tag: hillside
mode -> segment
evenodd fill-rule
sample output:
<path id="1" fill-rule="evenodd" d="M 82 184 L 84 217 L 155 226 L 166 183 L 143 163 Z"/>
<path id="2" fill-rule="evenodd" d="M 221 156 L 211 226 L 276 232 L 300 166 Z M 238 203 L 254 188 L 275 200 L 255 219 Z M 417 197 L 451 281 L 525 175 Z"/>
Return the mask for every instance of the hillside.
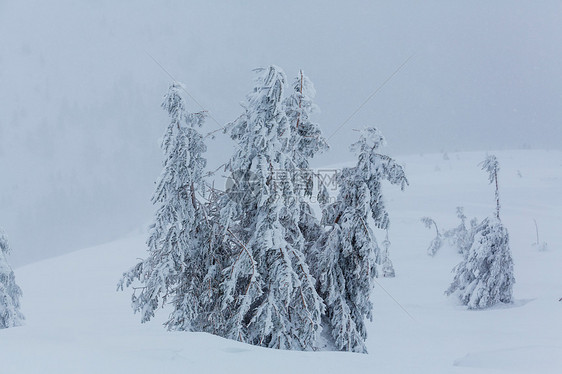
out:
<path id="1" fill-rule="evenodd" d="M 27 319 L 25 326 L 0 331 L 0 373 L 183 373 L 187 372 L 240 373 L 492 373 L 498 372 L 555 373 L 562 368 L 562 292 L 561 264 L 562 220 L 562 151 L 506 151 L 496 153 L 501 166 L 500 183 L 504 222 L 510 232 L 516 279 L 514 304 L 481 311 L 469 311 L 442 294 L 452 279 L 451 269 L 461 259 L 454 249 L 444 246 L 433 259 L 425 253 L 433 234 L 420 223 L 420 216 L 432 216 L 443 229 L 456 226 L 455 207 L 462 204 L 468 217 L 483 218 L 494 210 L 493 190 L 478 165 L 485 153 L 450 153 L 447 161 L 439 154 L 396 157 L 406 165 L 410 186 L 404 193 L 385 185 L 392 223 L 390 232 L 391 254 L 397 274 L 394 279 L 379 279 L 374 294 L 375 314 L 369 330 L 368 355 L 333 352 L 294 352 L 270 350 L 251 346 L 200 333 L 167 332 L 161 325 L 165 317 L 165 310 L 151 323 L 141 324 L 130 308 L 130 290 L 116 293 L 116 284 L 122 272 L 134 264 L 136 258 L 144 256 L 146 233 L 136 234 L 118 241 L 78 251 L 15 269 L 17 280 L 24 292 L 23 311 Z M 533 219 L 538 222 L 541 241 L 548 241 L 548 250 L 540 251 L 531 244 L 536 240 Z M 378 231 L 379 243 L 385 237 Z"/>

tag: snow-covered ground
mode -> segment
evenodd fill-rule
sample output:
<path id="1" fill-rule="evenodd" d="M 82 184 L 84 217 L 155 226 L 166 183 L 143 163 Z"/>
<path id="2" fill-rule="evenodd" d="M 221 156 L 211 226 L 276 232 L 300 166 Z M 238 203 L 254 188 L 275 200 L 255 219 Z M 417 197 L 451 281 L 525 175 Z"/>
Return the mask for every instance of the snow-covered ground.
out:
<path id="1" fill-rule="evenodd" d="M 449 161 L 440 154 L 396 157 L 405 164 L 411 186 L 403 193 L 388 185 L 385 189 L 392 221 L 390 230 L 391 254 L 398 276 L 393 279 L 380 279 L 374 292 L 375 318 L 369 329 L 368 355 L 334 352 L 288 352 L 255 347 L 201 333 L 168 332 L 161 326 L 165 311 L 150 323 L 141 324 L 130 308 L 130 290 L 116 293 L 116 284 L 122 272 L 134 264 L 136 258 L 144 256 L 146 234 L 137 234 L 112 243 L 78 251 L 16 269 L 16 278 L 24 292 L 23 311 L 27 319 L 24 327 L 0 330 L 0 373 L 97 373 L 302 373 L 503 373 L 507 372 L 558 373 L 562 371 L 562 302 L 557 301 L 562 295 L 562 151 L 505 151 L 496 153 L 500 163 L 500 191 L 503 208 L 502 218 L 510 233 L 515 269 L 515 303 L 482 311 L 468 311 L 443 293 L 452 279 L 451 268 L 461 259 L 454 249 L 444 246 L 433 259 L 426 256 L 426 248 L 433 236 L 420 222 L 421 216 L 432 216 L 443 230 L 456 226 L 455 208 L 461 204 L 469 218 L 476 216 L 481 219 L 494 211 L 493 187 L 487 184 L 487 175 L 476 166 L 484 157 L 484 153 L 449 153 Z M 532 244 L 536 241 L 534 219 L 538 222 L 541 241 L 548 241 L 548 250 L 540 251 Z"/>

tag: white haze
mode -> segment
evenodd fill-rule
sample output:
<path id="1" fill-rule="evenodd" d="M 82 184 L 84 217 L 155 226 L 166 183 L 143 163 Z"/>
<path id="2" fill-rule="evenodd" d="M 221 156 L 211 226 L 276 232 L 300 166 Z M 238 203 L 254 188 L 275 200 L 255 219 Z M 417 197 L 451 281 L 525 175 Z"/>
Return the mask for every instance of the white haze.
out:
<path id="1" fill-rule="evenodd" d="M 352 158 L 346 147 L 356 138 L 352 129 L 371 124 L 380 128 L 387 137 L 391 154 L 517 148 L 561 148 L 562 111 L 562 4 L 556 1 L 524 4 L 509 1 L 456 4 L 449 2 L 331 2 L 201 1 L 20 1 L 0 0 L 0 224 L 9 235 L 14 252 L 11 262 L 21 264 L 116 238 L 149 222 L 153 209 L 149 200 L 162 160 L 158 142 L 167 120 L 159 104 L 172 77 L 182 82 L 201 106 L 190 100 L 191 110 L 206 109 L 210 115 L 206 131 L 212 131 L 237 117 L 241 110 L 239 104 L 252 85 L 252 68 L 272 64 L 282 66 L 291 81 L 301 67 L 315 84 L 320 111 L 316 116 L 332 146 L 332 151 L 315 161 L 317 166 Z M 226 160 L 233 143 L 220 133 L 208 152 L 212 168 Z M 401 70 L 340 129 L 349 116 L 410 57 Z"/>

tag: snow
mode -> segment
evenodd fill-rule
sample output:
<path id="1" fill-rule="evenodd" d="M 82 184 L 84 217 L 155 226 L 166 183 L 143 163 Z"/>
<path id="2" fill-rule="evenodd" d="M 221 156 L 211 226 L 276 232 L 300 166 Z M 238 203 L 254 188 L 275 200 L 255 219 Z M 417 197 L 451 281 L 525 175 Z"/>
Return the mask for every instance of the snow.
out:
<path id="1" fill-rule="evenodd" d="M 155 320 L 141 325 L 139 315 L 133 315 L 130 305 L 130 290 L 116 293 L 116 285 L 122 273 L 145 255 L 146 233 L 136 234 L 118 241 L 46 260 L 15 269 L 16 279 L 23 291 L 22 311 L 26 317 L 25 326 L 0 330 L 0 374 L 51 373 L 183 373 L 187 372 L 230 373 L 343 373 L 507 373 L 559 373 L 562 367 L 562 293 L 561 263 L 562 221 L 562 151 L 503 151 L 495 152 L 502 168 L 499 175 L 503 222 L 509 231 L 515 271 L 514 303 L 477 311 L 468 311 L 453 297 L 447 298 L 443 293 L 453 279 L 452 267 L 460 261 L 460 254 L 445 244 L 434 258 L 427 256 L 426 249 L 433 235 L 420 221 L 421 216 L 431 216 L 443 230 L 458 225 L 455 206 L 464 206 L 468 220 L 475 216 L 481 219 L 493 213 L 495 206 L 493 186 L 488 185 L 486 176 L 477 165 L 485 157 L 483 152 L 449 153 L 449 160 L 444 160 L 441 154 L 395 157 L 405 164 L 410 186 L 403 192 L 388 185 L 383 186 L 391 221 L 389 233 L 391 258 L 396 268 L 396 278 L 378 278 L 374 293 L 374 321 L 368 325 L 368 355 L 336 352 L 296 352 L 273 350 L 251 346 L 202 333 L 168 332 L 161 324 L 167 318 L 166 311 L 159 311 Z M 547 251 L 539 251 L 533 244 L 536 240 L 533 218 L 537 220 L 542 241 L 550 243 Z M 384 237 L 383 232 L 375 229 L 380 243 Z"/>

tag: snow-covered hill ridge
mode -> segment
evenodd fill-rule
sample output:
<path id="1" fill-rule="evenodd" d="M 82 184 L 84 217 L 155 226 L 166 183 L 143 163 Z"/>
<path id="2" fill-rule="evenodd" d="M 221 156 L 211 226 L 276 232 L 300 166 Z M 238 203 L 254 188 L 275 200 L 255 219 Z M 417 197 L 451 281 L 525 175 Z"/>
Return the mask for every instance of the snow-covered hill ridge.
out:
<path id="1" fill-rule="evenodd" d="M 443 229 L 456 226 L 455 207 L 461 205 L 469 218 L 476 216 L 481 219 L 494 212 L 493 187 L 487 184 L 487 178 L 477 165 L 484 157 L 484 153 L 449 153 L 446 161 L 441 154 L 395 157 L 405 164 L 411 186 L 404 192 L 385 186 L 391 220 L 391 254 L 397 273 L 395 279 L 379 279 L 374 296 L 374 321 L 369 325 L 368 355 L 333 352 L 293 352 L 270 350 L 246 345 L 205 334 L 168 332 L 160 324 L 166 318 L 164 310 L 153 322 L 141 324 L 130 308 L 130 291 L 116 292 L 116 284 L 121 274 L 145 254 L 145 234 L 132 236 L 112 243 L 78 251 L 16 269 L 16 278 L 24 293 L 22 303 L 27 325 L 0 331 L 0 373 L 174 373 L 187 372 L 302 373 L 380 372 L 389 373 L 486 373 L 503 372 L 558 373 L 562 365 L 562 292 L 562 278 L 560 274 L 562 232 L 562 151 L 506 151 L 496 153 L 500 163 L 500 191 L 503 208 L 502 218 L 510 233 L 515 269 L 515 303 L 482 311 L 468 311 L 442 294 L 452 279 L 451 268 L 461 259 L 454 249 L 444 246 L 433 259 L 425 254 L 433 234 L 422 225 L 419 217 L 431 215 Z M 533 218 L 537 220 L 541 241 L 548 241 L 548 251 L 540 251 L 532 245 L 536 238 Z M 384 238 L 377 231 L 379 242 Z"/>

